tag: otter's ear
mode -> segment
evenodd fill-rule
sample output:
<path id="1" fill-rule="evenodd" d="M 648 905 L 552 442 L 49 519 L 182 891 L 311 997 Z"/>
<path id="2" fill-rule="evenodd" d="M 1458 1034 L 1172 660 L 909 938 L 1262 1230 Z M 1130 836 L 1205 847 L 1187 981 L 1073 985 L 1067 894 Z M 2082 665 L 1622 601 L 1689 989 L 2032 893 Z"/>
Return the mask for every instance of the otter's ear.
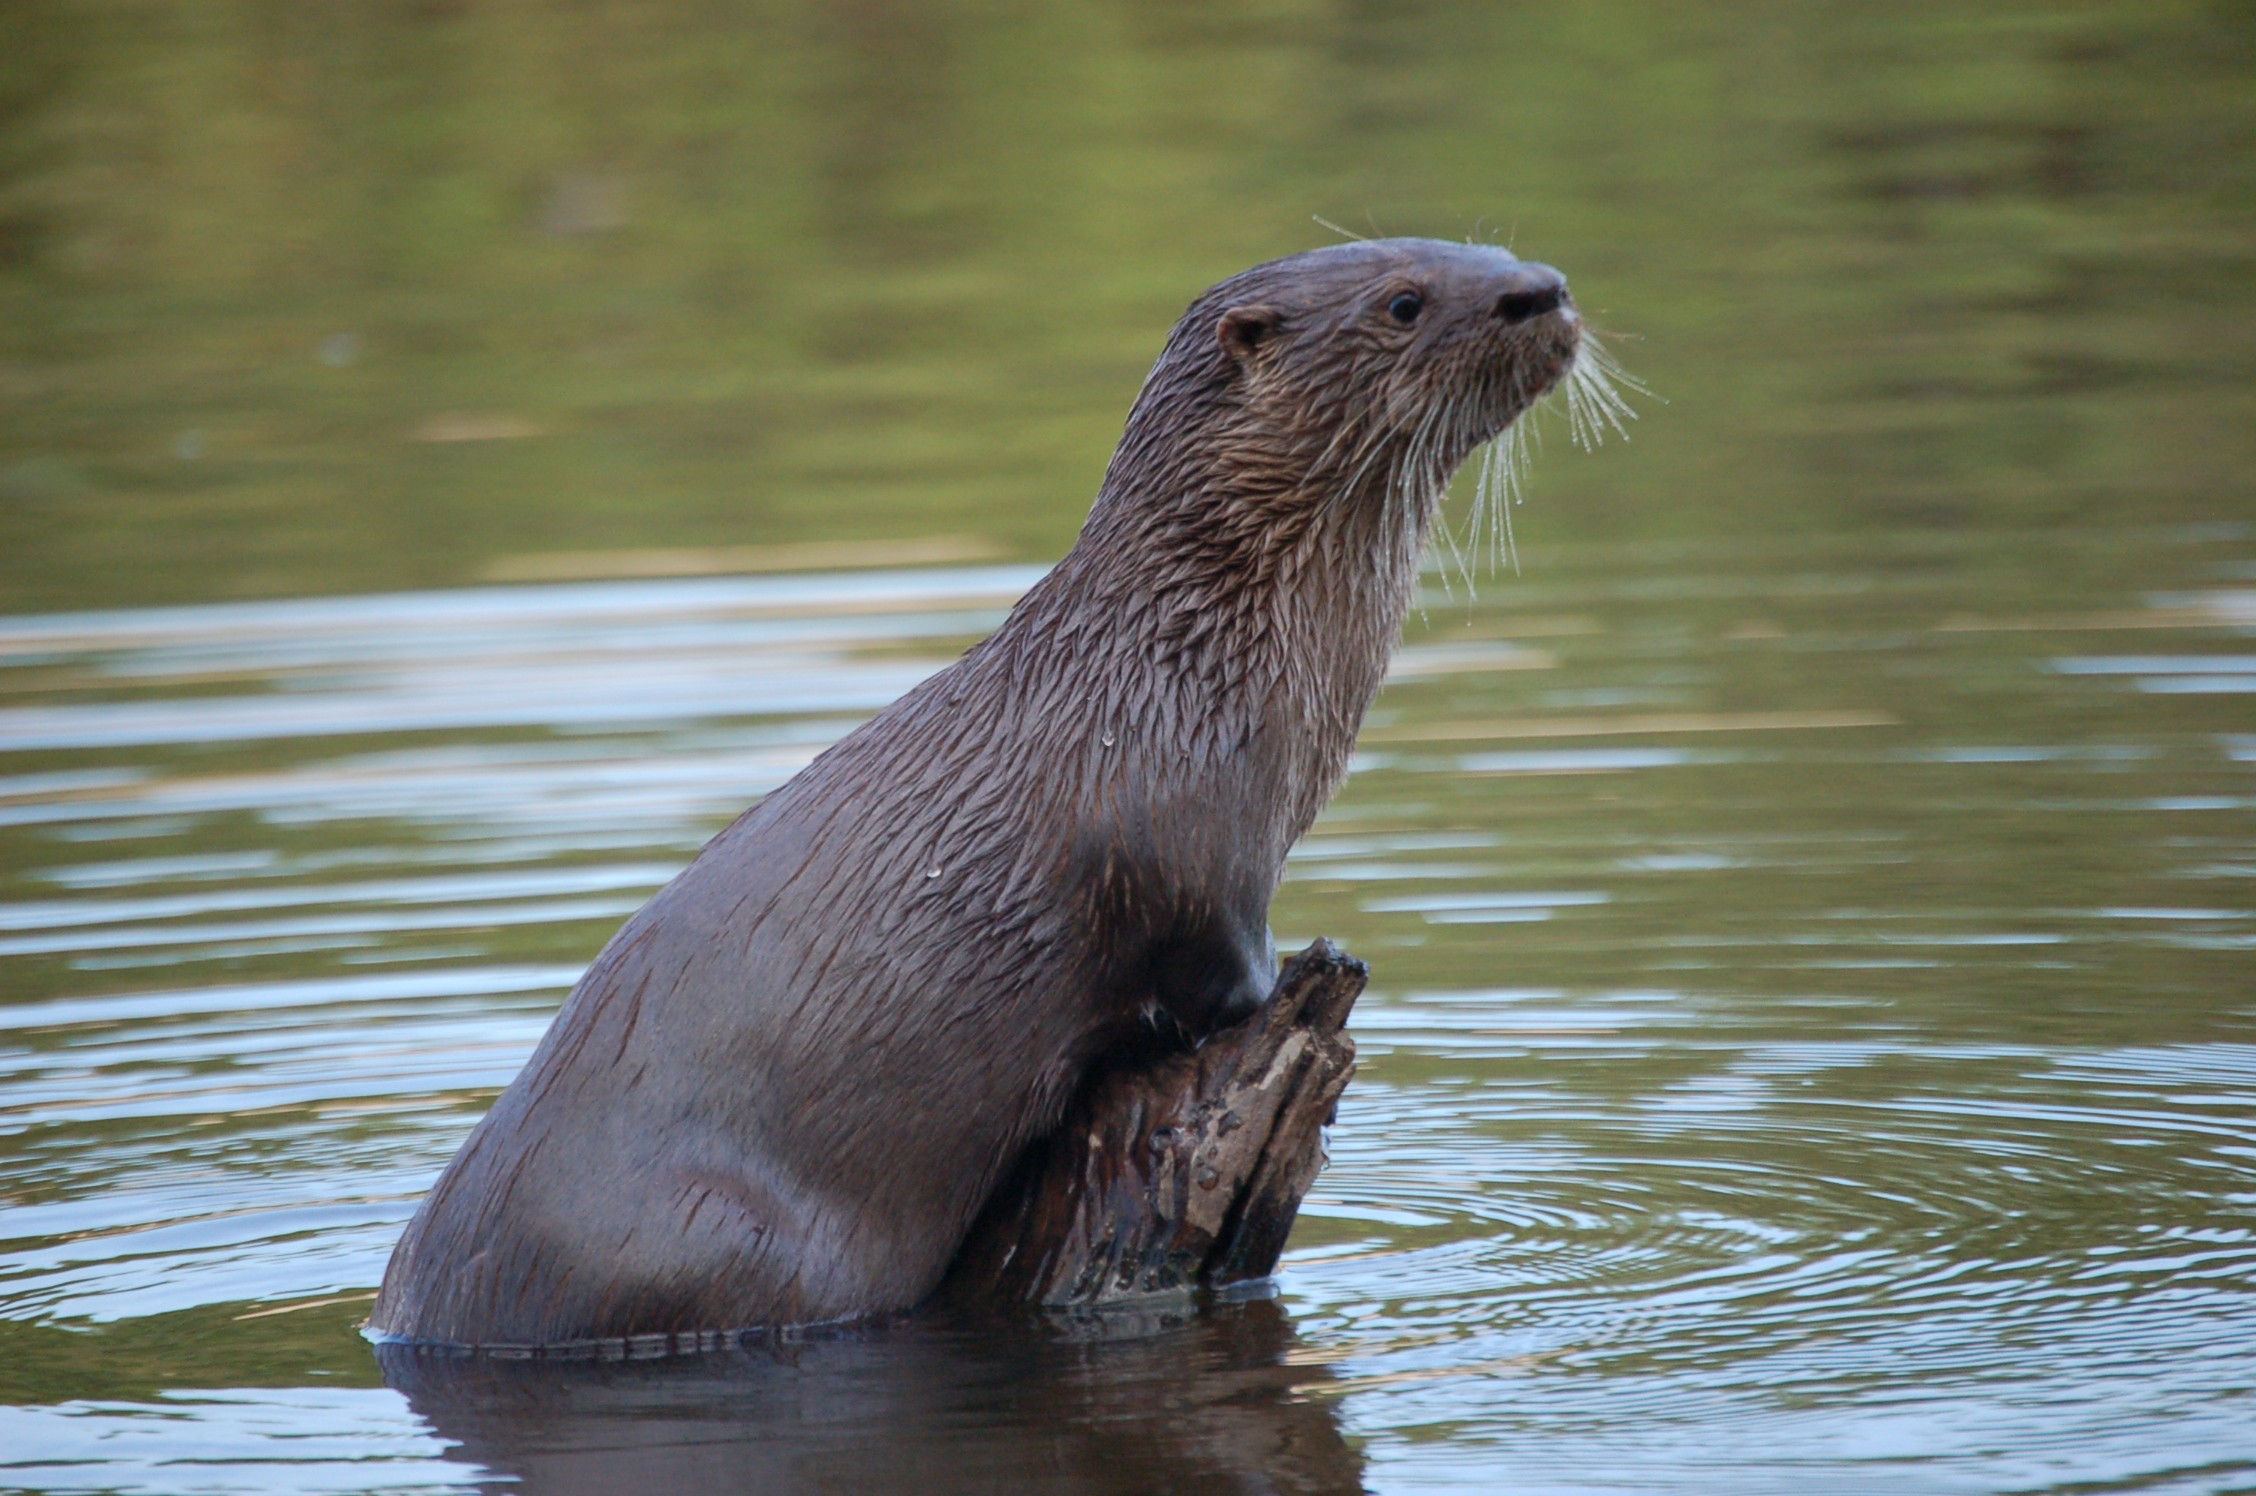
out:
<path id="1" fill-rule="evenodd" d="M 1282 313 L 1275 307 L 1256 304 L 1235 307 L 1224 313 L 1217 324 L 1216 335 L 1223 350 L 1241 363 L 1253 355 L 1256 349 L 1276 331 L 1282 320 Z"/>

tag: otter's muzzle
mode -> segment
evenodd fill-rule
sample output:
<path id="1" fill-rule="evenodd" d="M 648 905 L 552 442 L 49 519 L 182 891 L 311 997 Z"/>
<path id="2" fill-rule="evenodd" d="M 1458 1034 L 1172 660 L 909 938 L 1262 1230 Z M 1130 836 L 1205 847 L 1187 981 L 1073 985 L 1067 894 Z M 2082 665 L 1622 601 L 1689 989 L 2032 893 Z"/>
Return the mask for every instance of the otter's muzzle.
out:
<path id="1" fill-rule="evenodd" d="M 1520 262 L 1497 276 L 1499 294 L 1493 306 L 1493 315 L 1509 325 L 1515 325 L 1572 304 L 1564 275 L 1550 266 L 1531 262 Z"/>

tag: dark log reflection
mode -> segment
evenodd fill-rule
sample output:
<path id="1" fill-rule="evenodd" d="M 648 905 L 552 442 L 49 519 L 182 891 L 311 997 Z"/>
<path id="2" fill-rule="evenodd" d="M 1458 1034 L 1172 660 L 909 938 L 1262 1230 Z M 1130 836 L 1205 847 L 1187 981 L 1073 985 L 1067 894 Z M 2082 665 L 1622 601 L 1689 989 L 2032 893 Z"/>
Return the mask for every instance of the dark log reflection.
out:
<path id="1" fill-rule="evenodd" d="M 1333 1400 L 1312 1393 L 1331 1377 L 1322 1365 L 1298 1365 L 1291 1322 L 1274 1303 L 1254 1300 L 1196 1313 L 1186 1305 L 1065 1320 L 924 1316 L 883 1327 L 651 1361 L 508 1361 L 440 1356 L 391 1345 L 377 1349 L 387 1382 L 494 1485 L 544 1493 L 712 1490 L 963 1493 L 1362 1492 L 1362 1458 L 1340 1433 Z"/>

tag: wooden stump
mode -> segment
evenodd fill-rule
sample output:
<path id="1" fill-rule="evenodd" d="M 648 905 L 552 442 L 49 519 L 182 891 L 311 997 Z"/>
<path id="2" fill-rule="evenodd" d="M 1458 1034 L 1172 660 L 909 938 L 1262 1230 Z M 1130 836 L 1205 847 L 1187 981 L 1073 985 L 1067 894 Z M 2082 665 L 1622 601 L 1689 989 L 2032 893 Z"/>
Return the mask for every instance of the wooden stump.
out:
<path id="1" fill-rule="evenodd" d="M 1354 1044 L 1342 1027 L 1368 976 L 1364 964 L 1320 939 L 1287 965 L 1269 999 L 1247 1020 L 1210 1038 L 1194 1052 L 1169 1054 L 1100 1072 L 1084 1089 L 1057 1132 L 1034 1146 L 983 1212 L 952 1267 L 943 1293 L 952 1298 L 1087 1307 L 1164 1292 L 1260 1279 L 1272 1273 L 1304 1194 L 1325 1162 L 1322 1132 L 1353 1072 Z"/>

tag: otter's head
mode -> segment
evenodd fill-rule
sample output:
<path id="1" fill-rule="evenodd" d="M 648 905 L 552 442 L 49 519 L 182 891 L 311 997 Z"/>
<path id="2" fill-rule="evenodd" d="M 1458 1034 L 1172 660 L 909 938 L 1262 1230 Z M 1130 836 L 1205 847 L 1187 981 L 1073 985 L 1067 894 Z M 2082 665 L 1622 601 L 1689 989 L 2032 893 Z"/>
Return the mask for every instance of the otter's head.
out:
<path id="1" fill-rule="evenodd" d="M 1421 542 L 1445 481 L 1470 453 L 1499 434 L 1574 370 L 1583 328 L 1562 274 L 1494 247 L 1397 238 L 1334 246 L 1263 264 L 1212 287 L 1183 316 L 1139 398 L 1107 484 L 1107 497 L 1158 505 L 1173 526 L 1221 524 L 1244 533 L 1260 525 L 1296 532 L 1320 514 L 1360 515 Z"/>

